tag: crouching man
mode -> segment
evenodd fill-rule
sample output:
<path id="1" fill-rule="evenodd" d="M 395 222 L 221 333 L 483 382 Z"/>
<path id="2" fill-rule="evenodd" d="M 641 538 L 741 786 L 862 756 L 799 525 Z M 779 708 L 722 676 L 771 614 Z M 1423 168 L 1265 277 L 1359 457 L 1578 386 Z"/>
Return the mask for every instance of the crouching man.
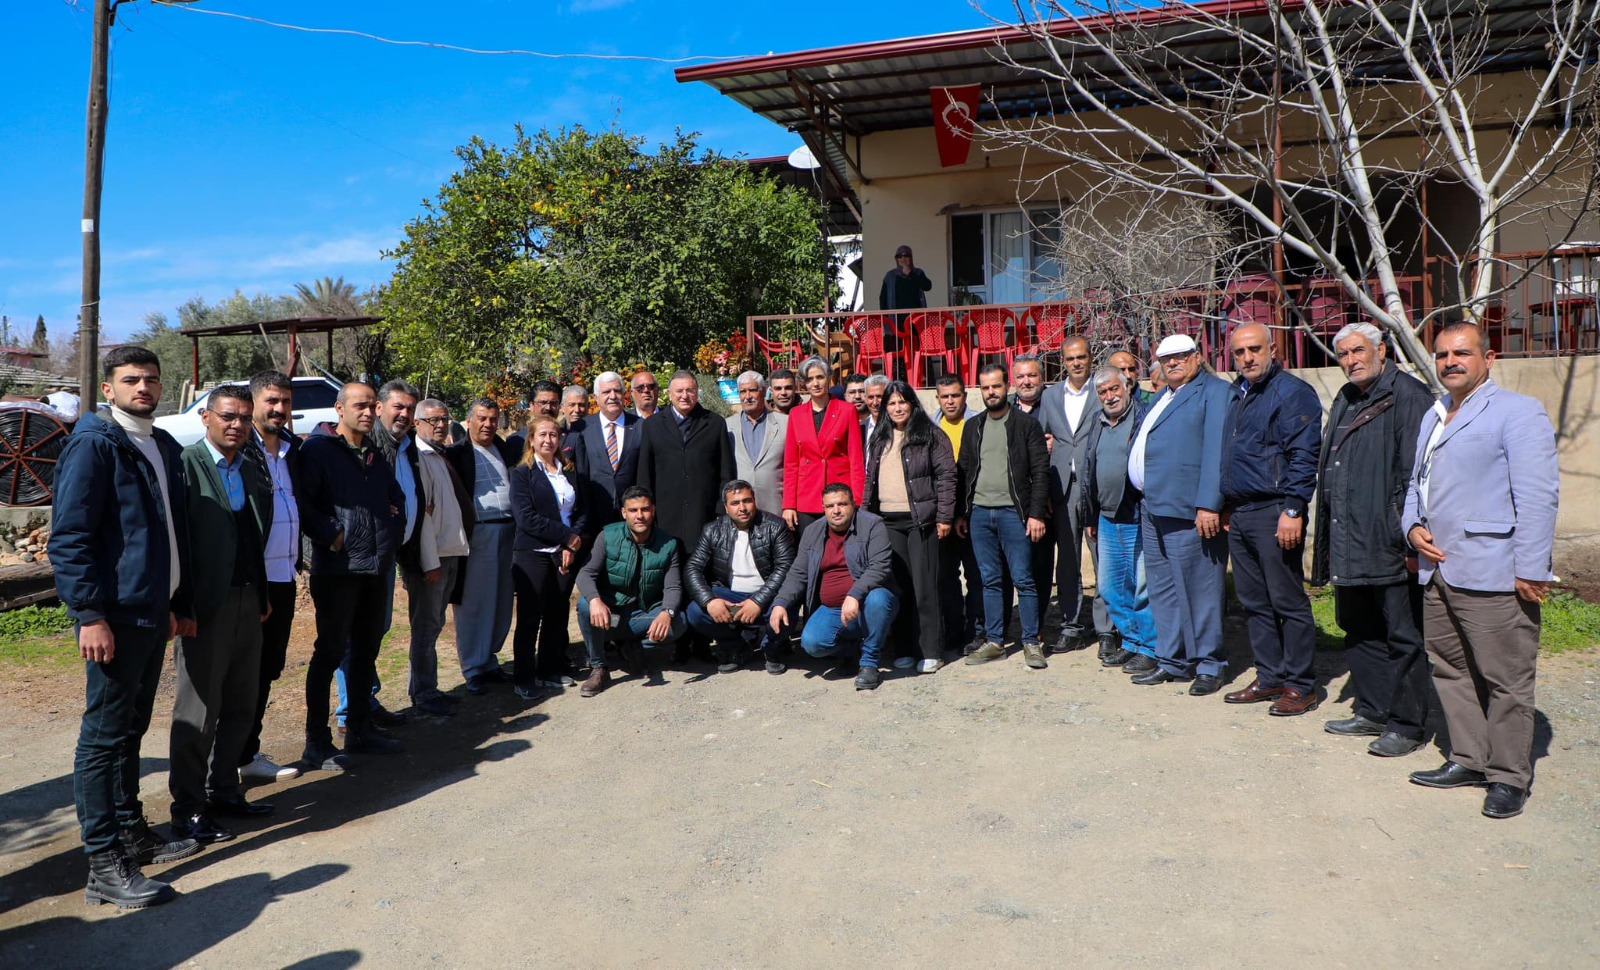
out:
<path id="1" fill-rule="evenodd" d="M 782 634 L 791 624 L 790 612 L 804 605 L 807 616 L 801 639 L 802 648 L 812 657 L 845 656 L 859 652 L 859 669 L 855 684 L 857 690 L 875 690 L 880 684 L 879 662 L 899 604 L 892 587 L 891 549 L 886 527 L 876 514 L 857 510 L 850 486 L 834 482 L 823 489 L 824 518 L 812 523 L 803 533 L 795 562 L 770 612 L 769 626 L 774 633 Z"/>
<path id="2" fill-rule="evenodd" d="M 716 643 L 719 651 L 719 672 L 734 672 L 755 649 L 760 648 L 768 673 L 781 674 L 785 668 L 780 659 L 786 637 L 769 629 L 767 614 L 790 571 L 795 558 L 795 550 L 785 523 L 773 514 L 759 510 L 752 484 L 737 478 L 722 488 L 725 515 L 706 525 L 689 560 L 686 580 L 691 598 L 686 621 L 699 634 Z"/>
<path id="3" fill-rule="evenodd" d="M 680 637 L 686 625 L 678 610 L 683 600 L 681 547 L 677 539 L 655 528 L 655 500 L 649 489 L 635 485 L 624 491 L 621 503 L 622 521 L 610 524 L 600 532 L 575 582 L 579 593 L 577 613 L 592 672 L 579 689 L 582 697 L 591 697 L 608 688 L 610 681 L 605 650 L 607 642 L 616 641 L 628 646 L 637 645 L 647 653 Z M 657 680 L 653 664 L 641 657 L 650 681 Z"/>

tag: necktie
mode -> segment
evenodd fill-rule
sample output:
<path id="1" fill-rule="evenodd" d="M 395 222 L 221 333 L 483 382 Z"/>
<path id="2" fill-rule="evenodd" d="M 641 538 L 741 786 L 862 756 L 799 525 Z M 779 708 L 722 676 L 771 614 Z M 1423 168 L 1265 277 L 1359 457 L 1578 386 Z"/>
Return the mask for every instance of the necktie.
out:
<path id="1" fill-rule="evenodd" d="M 616 436 L 616 422 L 608 422 L 606 428 L 606 443 L 608 458 L 613 472 L 617 470 L 619 463 L 619 451 Z"/>

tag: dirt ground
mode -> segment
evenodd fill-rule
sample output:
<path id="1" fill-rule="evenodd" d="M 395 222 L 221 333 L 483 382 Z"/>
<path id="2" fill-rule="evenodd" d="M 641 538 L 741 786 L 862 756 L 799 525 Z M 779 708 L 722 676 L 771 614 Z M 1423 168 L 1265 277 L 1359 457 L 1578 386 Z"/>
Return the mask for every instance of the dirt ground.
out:
<path id="1" fill-rule="evenodd" d="M 69 770 L 82 695 L 79 672 L 0 672 L 0 967 L 576 967 L 1051 966 L 1582 967 L 1600 965 L 1600 655 L 1552 657 L 1540 664 L 1537 784 L 1526 814 L 1510 822 L 1484 819 L 1478 790 L 1437 792 L 1406 784 L 1405 772 L 1439 764 L 1436 749 L 1392 761 L 1366 755 L 1363 743 L 1324 734 L 1322 722 L 1349 712 L 1341 654 L 1319 655 L 1329 698 L 1317 712 L 1290 720 L 1187 695 L 1181 686 L 1137 688 L 1085 651 L 1029 671 L 1015 654 L 1002 663 L 890 677 L 879 691 L 861 694 L 808 660 L 775 677 L 755 668 L 724 675 L 700 664 L 668 671 L 660 687 L 627 678 L 596 699 L 567 694 L 525 707 L 505 689 L 465 700 L 457 717 L 402 726 L 407 753 L 250 791 L 279 810 L 262 824 L 239 823 L 240 838 L 150 873 L 173 882 L 183 895 L 165 907 L 126 913 L 86 905 Z M 283 762 L 297 757 L 309 629 L 304 612 L 268 717 L 267 751 Z M 165 822 L 170 671 L 145 750 L 143 797 L 151 820 Z M 403 647 L 390 643 L 384 700 L 403 708 Z M 1242 625 L 1229 618 L 1234 680 L 1249 681 Z M 460 691 L 447 629 L 442 679 Z"/>

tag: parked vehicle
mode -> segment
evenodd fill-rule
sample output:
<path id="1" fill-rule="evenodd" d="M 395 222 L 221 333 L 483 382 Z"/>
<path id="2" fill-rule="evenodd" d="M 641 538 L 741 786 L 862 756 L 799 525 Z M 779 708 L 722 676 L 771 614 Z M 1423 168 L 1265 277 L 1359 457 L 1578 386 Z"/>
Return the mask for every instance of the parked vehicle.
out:
<path id="1" fill-rule="evenodd" d="M 291 419 L 291 429 L 300 434 L 310 433 L 318 423 L 338 421 L 334 405 L 341 386 L 325 378 L 317 377 L 298 377 L 293 379 L 294 408 Z M 200 440 L 205 434 L 200 414 L 214 388 L 202 392 L 187 408 L 178 413 L 156 418 L 155 425 L 171 433 L 180 445 L 186 446 Z M 224 381 L 218 385 L 241 385 L 247 381 Z"/>

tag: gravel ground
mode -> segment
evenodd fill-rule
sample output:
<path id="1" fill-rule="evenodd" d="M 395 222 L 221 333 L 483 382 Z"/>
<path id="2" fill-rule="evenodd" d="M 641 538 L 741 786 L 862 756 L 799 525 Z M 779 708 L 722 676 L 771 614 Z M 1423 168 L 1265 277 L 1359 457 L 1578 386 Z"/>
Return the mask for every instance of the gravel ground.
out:
<path id="1" fill-rule="evenodd" d="M 80 674 L 0 673 L 0 967 L 88 967 L 585 967 L 1044 966 L 1548 966 L 1600 966 L 1600 657 L 1591 652 L 1550 658 L 1540 665 L 1538 779 L 1526 814 L 1508 822 L 1482 818 L 1479 791 L 1436 792 L 1406 784 L 1405 772 L 1439 764 L 1435 749 L 1390 762 L 1322 731 L 1323 720 L 1348 715 L 1340 654 L 1321 654 L 1330 699 L 1315 713 L 1290 720 L 1187 695 L 1180 686 L 1141 688 L 1095 664 L 1092 651 L 1053 658 L 1048 671 L 1028 671 L 1015 653 L 1003 663 L 891 677 L 873 694 L 802 664 L 781 675 L 669 669 L 660 687 L 627 678 L 594 700 L 570 693 L 527 707 L 504 690 L 467 701 L 456 718 L 405 725 L 406 754 L 251 791 L 279 809 L 265 824 L 242 824 L 239 839 L 152 873 L 175 882 L 182 898 L 161 908 L 121 914 L 82 902 L 84 868 L 71 804 L 70 765 L 81 695 Z M 269 752 L 287 760 L 298 754 L 296 684 L 310 648 L 303 626 L 269 717 Z M 145 752 L 147 814 L 164 822 L 168 683 Z M 1249 681 L 1241 627 L 1229 621 L 1237 684 Z"/>

